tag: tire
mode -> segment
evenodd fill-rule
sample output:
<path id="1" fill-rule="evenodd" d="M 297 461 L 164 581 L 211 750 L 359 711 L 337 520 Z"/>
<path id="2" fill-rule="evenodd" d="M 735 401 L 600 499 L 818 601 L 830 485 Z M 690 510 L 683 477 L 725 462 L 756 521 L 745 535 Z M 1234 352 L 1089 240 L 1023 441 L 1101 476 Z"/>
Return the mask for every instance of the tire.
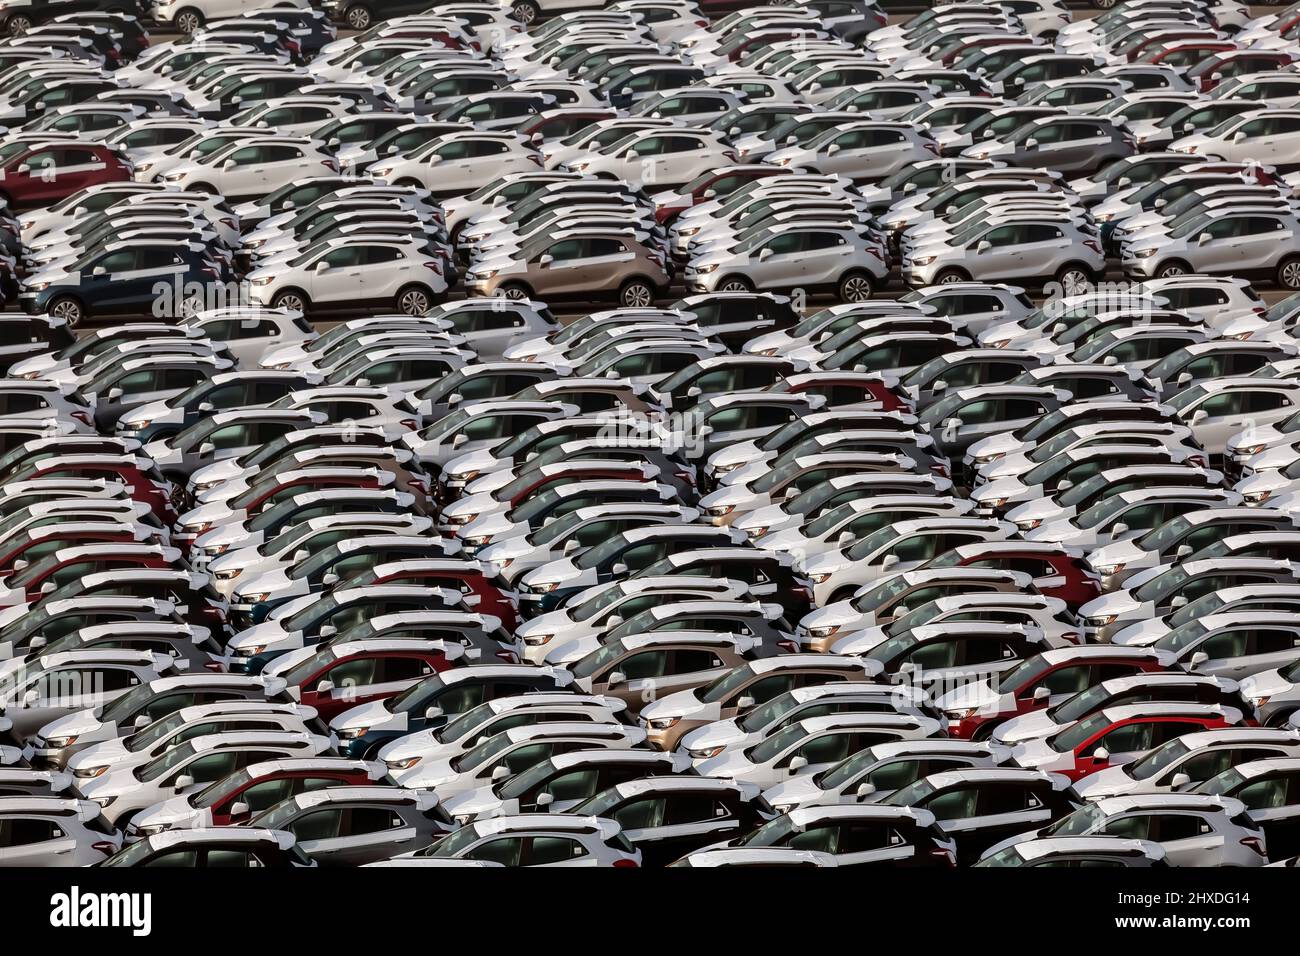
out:
<path id="1" fill-rule="evenodd" d="M 749 280 L 742 276 L 728 276 L 720 282 L 717 287 L 717 291 L 722 292 L 753 292 L 753 285 Z"/>
<path id="2" fill-rule="evenodd" d="M 373 24 L 373 15 L 370 9 L 364 4 L 353 4 L 347 8 L 344 14 L 344 19 L 349 28 L 356 30 L 366 30 Z"/>
<path id="3" fill-rule="evenodd" d="M 521 283 L 517 283 L 511 282 L 500 287 L 500 294 L 509 300 L 516 300 L 529 299 L 532 297 L 531 290 L 526 286 Z"/>
<path id="4" fill-rule="evenodd" d="M 310 302 L 306 294 L 296 289 L 290 288 L 276 294 L 271 303 L 272 308 L 279 309 L 283 308 L 299 312 L 306 315 L 310 308 Z"/>
<path id="5" fill-rule="evenodd" d="M 1102 10 L 1108 10 L 1114 7 L 1119 0 L 1092 0 L 1092 4 L 1094 8 Z"/>
<path id="6" fill-rule="evenodd" d="M 85 318 L 85 311 L 81 302 L 73 296 L 59 296 L 49 304 L 48 313 L 52 316 L 65 319 L 70 327 L 77 327 Z"/>
<path id="7" fill-rule="evenodd" d="M 1289 256 L 1280 263 L 1277 272 L 1277 284 L 1285 289 L 1293 291 L 1300 290 L 1300 256 Z"/>
<path id="8" fill-rule="evenodd" d="M 655 296 L 654 287 L 646 279 L 634 278 L 624 283 L 619 292 L 619 301 L 621 306 L 625 308 L 648 308 L 654 306 Z"/>
<path id="9" fill-rule="evenodd" d="M 870 274 L 862 271 L 851 271 L 840 278 L 838 285 L 838 296 L 843 303 L 854 303 L 865 302 L 871 299 L 874 293 L 874 282 Z"/>
<path id="10" fill-rule="evenodd" d="M 178 33 L 188 36 L 203 26 L 205 21 L 202 12 L 192 7 L 186 7 L 177 12 L 173 24 Z"/>
<path id="11" fill-rule="evenodd" d="M 1082 294 L 1090 290 L 1092 283 L 1092 275 L 1091 270 L 1079 263 L 1066 263 L 1057 273 L 1056 278 L 1064 295 Z"/>
<path id="12" fill-rule="evenodd" d="M 408 177 L 396 181 L 393 185 L 397 187 L 408 188 L 416 188 L 420 189 L 424 188 L 423 183 L 416 179 Z"/>
<path id="13" fill-rule="evenodd" d="M 428 288 L 419 284 L 412 284 L 401 289 L 397 294 L 395 304 L 397 312 L 404 315 L 417 316 L 426 316 L 433 305 L 433 296 Z"/>
<path id="14" fill-rule="evenodd" d="M 1155 278 L 1167 278 L 1185 275 L 1191 273 L 1192 269 L 1188 264 L 1178 260 L 1173 260 L 1166 263 L 1162 263 L 1155 271 Z"/>
<path id="15" fill-rule="evenodd" d="M 1295 711 L 1284 711 L 1273 715 L 1265 725 L 1266 727 L 1270 728 L 1285 729 L 1291 715 Z"/>
<path id="16" fill-rule="evenodd" d="M 6 24 L 6 32 L 9 36 L 18 37 L 27 33 L 33 27 L 33 22 L 30 17 L 22 14 L 15 14 L 9 18 Z"/>
<path id="17" fill-rule="evenodd" d="M 540 15 L 540 9 L 535 0 L 515 0 L 512 6 L 512 16 L 526 27 L 534 23 Z"/>
<path id="18" fill-rule="evenodd" d="M 831 595 L 827 603 L 835 603 L 849 600 L 857 591 L 857 587 L 842 588 Z"/>
<path id="19" fill-rule="evenodd" d="M 217 194 L 216 188 L 210 184 L 204 182 L 192 183 L 188 188 L 190 191 L 213 195 Z"/>
<path id="20" fill-rule="evenodd" d="M 939 285 L 970 281 L 969 277 L 963 270 L 956 268 L 947 268 L 938 273 L 935 278 L 935 284 Z"/>

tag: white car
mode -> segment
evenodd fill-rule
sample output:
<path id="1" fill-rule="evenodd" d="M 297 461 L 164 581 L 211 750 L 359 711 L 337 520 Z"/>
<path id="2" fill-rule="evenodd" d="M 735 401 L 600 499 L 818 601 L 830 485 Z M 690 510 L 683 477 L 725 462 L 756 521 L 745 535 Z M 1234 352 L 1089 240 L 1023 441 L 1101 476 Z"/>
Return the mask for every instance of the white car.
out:
<path id="1" fill-rule="evenodd" d="M 418 185 L 439 196 L 469 193 L 504 175 L 538 170 L 542 165 L 541 156 L 517 133 L 473 130 L 451 133 L 433 140 L 410 154 L 385 157 L 378 160 L 366 172 L 380 181 L 403 185 Z"/>
<path id="2" fill-rule="evenodd" d="M 263 196 L 291 182 L 319 172 L 322 168 L 332 173 L 338 173 L 337 162 L 319 142 L 305 138 L 273 135 L 253 138 L 237 138 L 203 157 L 181 162 L 162 174 L 162 182 L 177 189 L 221 194 L 229 199 Z"/>

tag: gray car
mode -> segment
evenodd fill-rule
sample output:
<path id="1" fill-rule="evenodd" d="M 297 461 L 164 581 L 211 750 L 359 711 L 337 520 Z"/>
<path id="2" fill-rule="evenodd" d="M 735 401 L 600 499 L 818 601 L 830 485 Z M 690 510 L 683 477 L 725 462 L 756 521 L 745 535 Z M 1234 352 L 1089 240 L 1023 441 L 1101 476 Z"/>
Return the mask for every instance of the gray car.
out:
<path id="1" fill-rule="evenodd" d="M 963 150 L 962 155 L 969 158 L 1001 161 L 1017 166 L 1052 169 L 1064 173 L 1087 174 L 1116 160 L 1128 158 L 1137 152 L 1133 135 L 1108 118 L 1097 118 L 1078 116 L 1061 116 L 1032 120 L 1003 138 L 979 143 Z"/>
<path id="2" fill-rule="evenodd" d="M 120 849 L 122 837 L 102 820 L 99 806 L 92 801 L 60 798 L 53 796 L 0 796 L 0 868 L 19 867 L 76 867 L 97 864 Z"/>

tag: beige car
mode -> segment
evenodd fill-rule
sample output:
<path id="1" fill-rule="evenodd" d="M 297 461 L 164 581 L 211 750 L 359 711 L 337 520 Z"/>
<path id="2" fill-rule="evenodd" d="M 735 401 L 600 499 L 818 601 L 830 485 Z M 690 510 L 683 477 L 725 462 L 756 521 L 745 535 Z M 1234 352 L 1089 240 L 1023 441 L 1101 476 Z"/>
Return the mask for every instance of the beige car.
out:
<path id="1" fill-rule="evenodd" d="M 549 302 L 578 299 L 615 298 L 622 307 L 648 307 L 670 285 L 664 255 L 631 230 L 576 230 L 555 236 L 537 236 L 518 249 L 504 250 L 474 263 L 464 277 L 467 290 L 474 296 L 504 296 L 511 299 L 539 299 Z"/>

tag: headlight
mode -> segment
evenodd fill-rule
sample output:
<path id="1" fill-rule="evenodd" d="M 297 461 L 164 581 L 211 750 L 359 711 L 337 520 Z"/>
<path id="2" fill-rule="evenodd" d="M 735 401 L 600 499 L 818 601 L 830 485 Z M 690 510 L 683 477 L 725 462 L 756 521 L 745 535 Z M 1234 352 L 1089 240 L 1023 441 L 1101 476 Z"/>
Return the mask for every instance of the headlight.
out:
<path id="1" fill-rule="evenodd" d="M 389 770 L 404 770 L 412 767 L 419 763 L 423 758 L 419 756 L 413 756 L 407 758 L 385 762 Z"/>
<path id="2" fill-rule="evenodd" d="M 267 644 L 257 645 L 239 649 L 234 651 L 234 656 L 241 657 L 252 657 L 262 653 L 266 650 Z"/>
<path id="3" fill-rule="evenodd" d="M 1149 249 L 1138 250 L 1134 252 L 1134 257 L 1140 259 L 1148 258 L 1155 254 L 1156 250 L 1153 248 L 1147 248 Z"/>
<path id="4" fill-rule="evenodd" d="M 821 584 L 828 580 L 831 576 L 829 572 L 825 572 L 823 573 L 813 573 L 809 574 L 809 579 L 815 584 Z"/>
<path id="5" fill-rule="evenodd" d="M 723 745 L 703 750 L 695 750 L 689 751 L 689 755 L 695 759 L 707 759 L 718 755 L 725 749 Z"/>
<path id="6" fill-rule="evenodd" d="M 79 738 L 75 735 L 71 736 L 48 738 L 45 742 L 45 748 L 60 749 L 71 745 Z"/>
<path id="7" fill-rule="evenodd" d="M 973 716 L 977 713 L 977 708 L 967 708 L 965 709 L 945 711 L 945 716 L 951 720 L 958 721 L 966 719 Z"/>
<path id="8" fill-rule="evenodd" d="M 93 798 L 95 803 L 96 803 L 102 808 L 106 808 L 116 801 L 117 797 L 115 796 L 103 797 Z"/>
<path id="9" fill-rule="evenodd" d="M 571 162 L 567 164 L 570 169 L 574 171 L 582 172 L 589 168 L 591 164 L 590 162 Z"/>
<path id="10" fill-rule="evenodd" d="M 341 740 L 350 740 L 359 738 L 368 732 L 369 727 L 358 727 L 337 731 L 337 737 Z"/>
<path id="11" fill-rule="evenodd" d="M 1115 213 L 1107 213 L 1095 217 L 1097 222 L 1107 222 L 1112 221 L 1115 217 Z"/>
<path id="12" fill-rule="evenodd" d="M 542 635 L 530 636 L 524 638 L 524 644 L 528 646 L 540 646 L 548 643 L 556 636 L 553 634 L 544 634 Z"/>
<path id="13" fill-rule="evenodd" d="M 1027 531 L 1035 529 L 1042 524 L 1042 519 L 1029 519 L 1031 520 L 1016 523 L 1018 528 L 1022 531 Z"/>
<path id="14" fill-rule="evenodd" d="M 214 573 L 215 578 L 220 581 L 228 581 L 236 578 L 241 574 L 240 570 L 225 570 Z M 222 546 L 222 550 L 224 550 L 226 546 Z M 215 551 L 212 553 L 220 553 L 219 551 Z"/>
<path id="15" fill-rule="evenodd" d="M 468 482 L 479 476 L 480 470 L 472 470 L 472 471 L 450 474 L 447 480 L 458 482 Z"/>
<path id="16" fill-rule="evenodd" d="M 150 162 L 138 163 L 135 168 L 137 172 L 146 172 L 151 169 L 152 169 L 155 163 Z"/>
<path id="17" fill-rule="evenodd" d="M 464 539 L 465 544 L 482 547 L 491 541 L 491 536 L 485 535 L 481 536 L 469 537 Z"/>
<path id="18" fill-rule="evenodd" d="M 1253 446 L 1235 449 L 1236 453 L 1248 456 L 1251 456 L 1259 453 L 1266 449 L 1267 445 L 1265 444 L 1258 444 Z"/>
<path id="19" fill-rule="evenodd" d="M 549 593 L 555 590 L 560 586 L 560 582 L 548 582 L 540 584 L 528 586 L 528 590 L 534 593 Z"/>
<path id="20" fill-rule="evenodd" d="M 726 505 L 728 506 L 714 507 L 707 509 L 707 513 L 712 517 L 724 517 L 734 511 L 735 507 L 734 505 Z"/>
<path id="21" fill-rule="evenodd" d="M 136 827 L 137 834 L 144 837 L 152 836 L 170 829 L 170 826 L 166 824 L 159 824 L 150 826 Z"/>
<path id="22" fill-rule="evenodd" d="M 139 430 L 149 426 L 153 420 L 147 418 L 128 421 L 125 423 L 124 428 L 132 430 Z"/>
<path id="23" fill-rule="evenodd" d="M 701 230 L 702 227 L 697 226 L 695 227 L 689 227 L 681 229 L 678 231 L 679 236 L 692 236 L 698 234 Z"/>
<path id="24" fill-rule="evenodd" d="M 1272 492 L 1268 490 L 1263 491 L 1248 493 L 1243 495 L 1243 499 L 1247 502 L 1257 504 L 1261 503 L 1271 498 Z"/>
<path id="25" fill-rule="evenodd" d="M 455 823 L 459 826 L 463 827 L 469 825 L 474 819 L 474 814 L 465 814 L 463 815 L 458 815 L 453 818 Z"/>
<path id="26" fill-rule="evenodd" d="M 72 772 L 76 778 L 83 779 L 87 779 L 96 778 L 102 775 L 109 769 L 108 765 L 102 765 L 100 766 L 76 770 Z"/>
<path id="27" fill-rule="evenodd" d="M 185 172 L 176 172 L 167 174 L 163 177 L 166 182 L 177 182 L 183 179 L 185 176 Z"/>
<path id="28" fill-rule="evenodd" d="M 47 282 L 40 282 L 38 283 L 34 283 L 28 286 L 28 289 L 35 291 L 44 291 L 50 287 L 51 283 Z"/>
<path id="29" fill-rule="evenodd" d="M 919 257 L 912 260 L 912 265 L 923 266 L 933 263 L 937 257 L 933 256 L 922 256 L 924 257 Z"/>
<path id="30" fill-rule="evenodd" d="M 257 604 L 266 602 L 271 596 L 270 592 L 262 592 L 254 594 L 234 597 L 237 603 L 246 603 Z"/>
<path id="31" fill-rule="evenodd" d="M 1098 628 L 1108 626 L 1116 621 L 1118 615 L 1109 615 L 1100 617 L 1091 617 L 1086 619 L 1089 625 Z"/>
<path id="32" fill-rule="evenodd" d="M 381 167 L 375 166 L 377 167 L 372 167 L 370 171 L 373 176 L 384 177 L 389 175 L 393 172 L 393 168 L 385 166 Z"/>
<path id="33" fill-rule="evenodd" d="M 1110 576 L 1123 571 L 1126 566 L 1124 563 L 1121 563 L 1109 566 L 1099 566 L 1095 569 L 1103 576 Z"/>
<path id="34" fill-rule="evenodd" d="M 708 274 L 717 270 L 718 264 L 717 263 L 696 267 L 697 274 Z"/>
<path id="35" fill-rule="evenodd" d="M 1270 696 L 1260 696 L 1258 697 L 1251 697 L 1247 698 L 1254 707 L 1261 707 L 1267 704 L 1270 700 Z"/>
<path id="36" fill-rule="evenodd" d="M 841 628 L 837 625 L 827 627 L 809 628 L 808 633 L 810 637 L 819 639 L 828 637 L 836 633 Z"/>
<path id="37" fill-rule="evenodd" d="M 1003 506 L 1007 503 L 1008 499 L 1007 497 L 1000 497 L 1002 498 L 993 499 L 985 503 L 987 506 L 993 508 L 999 508 Z"/>
<path id="38" fill-rule="evenodd" d="M 264 286 L 270 284 L 273 280 L 273 276 L 261 276 L 249 280 L 250 284 L 257 286 Z"/>
<path id="39" fill-rule="evenodd" d="M 666 730 L 671 728 L 680 722 L 681 717 L 672 717 L 666 718 L 652 719 L 648 720 L 648 726 L 653 730 Z"/>
<path id="40" fill-rule="evenodd" d="M 746 529 L 747 533 L 750 538 L 757 538 L 766 534 L 770 530 L 766 527 L 759 527 L 755 528 Z"/>

